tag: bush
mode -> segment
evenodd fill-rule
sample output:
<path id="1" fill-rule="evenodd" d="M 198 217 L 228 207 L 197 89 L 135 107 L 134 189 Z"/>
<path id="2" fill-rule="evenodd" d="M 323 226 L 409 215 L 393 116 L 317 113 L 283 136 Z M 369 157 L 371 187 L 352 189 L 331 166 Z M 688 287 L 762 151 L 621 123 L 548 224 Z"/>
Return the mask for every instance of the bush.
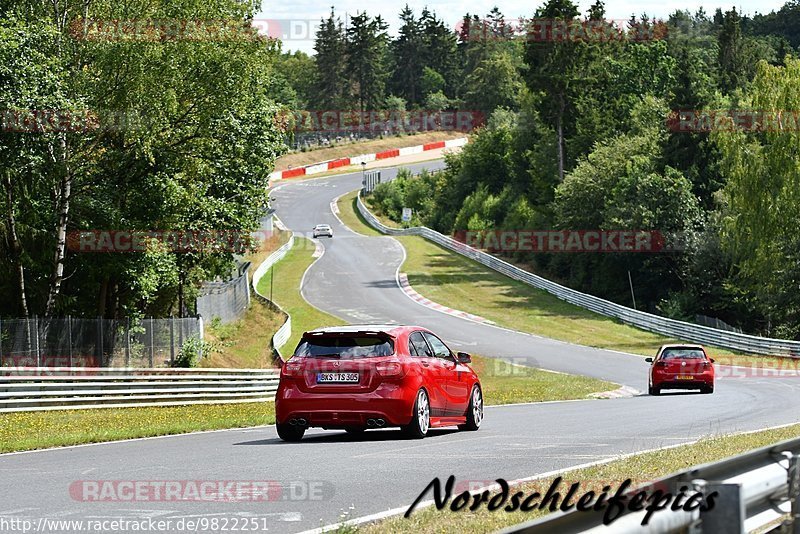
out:
<path id="1" fill-rule="evenodd" d="M 172 367 L 177 368 L 191 368 L 196 367 L 200 359 L 210 354 L 213 347 L 210 343 L 206 342 L 198 337 L 194 336 L 185 340 L 182 346 L 179 354 L 172 363 Z"/>

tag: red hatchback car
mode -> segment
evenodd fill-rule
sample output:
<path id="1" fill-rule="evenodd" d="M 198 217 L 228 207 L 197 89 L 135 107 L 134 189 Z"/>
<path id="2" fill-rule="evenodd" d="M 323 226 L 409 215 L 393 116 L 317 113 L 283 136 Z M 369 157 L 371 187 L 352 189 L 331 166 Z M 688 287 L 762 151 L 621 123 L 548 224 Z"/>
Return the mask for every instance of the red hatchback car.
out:
<path id="1" fill-rule="evenodd" d="M 663 345 L 655 358 L 646 358 L 646 362 L 651 362 L 649 377 L 648 391 L 650 395 L 659 395 L 662 389 L 700 389 L 702 393 L 714 393 L 714 360 L 708 357 L 703 347 L 699 345 Z"/>
<path id="2" fill-rule="evenodd" d="M 439 338 L 427 329 L 415 326 L 381 325 L 352 325 L 343 327 L 325 328 L 304 333 L 292 357 L 283 364 L 275 402 L 278 435 L 285 441 L 300 441 L 307 428 L 340 429 L 359 434 L 368 428 L 401 427 L 410 437 L 423 438 L 430 428 L 456 426 L 463 430 L 478 430 L 483 418 L 483 398 L 479 378 L 469 365 L 471 358 L 466 352 L 454 354 Z"/>

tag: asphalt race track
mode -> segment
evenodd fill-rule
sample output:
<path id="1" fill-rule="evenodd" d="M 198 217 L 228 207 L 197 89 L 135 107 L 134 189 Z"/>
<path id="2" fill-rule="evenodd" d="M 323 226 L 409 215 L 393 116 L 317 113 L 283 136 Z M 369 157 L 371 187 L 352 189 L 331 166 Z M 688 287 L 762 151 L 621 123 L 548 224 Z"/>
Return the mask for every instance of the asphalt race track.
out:
<path id="1" fill-rule="evenodd" d="M 628 453 L 691 441 L 703 436 L 749 430 L 800 421 L 800 378 L 720 378 L 714 395 L 683 394 L 493 407 L 488 408 L 482 429 L 472 433 L 435 429 L 424 441 L 405 440 L 394 430 L 371 431 L 357 437 L 342 432 L 310 430 L 299 445 L 280 442 L 273 427 L 203 433 L 0 456 L 0 516 L 34 519 L 149 518 L 265 518 L 272 532 L 297 532 L 333 523 L 352 506 L 348 518 L 373 514 L 410 504 L 434 476 L 456 475 L 458 480 L 517 479 Z M 289 228 L 308 235 L 315 224 L 329 223 L 336 237 L 321 239 L 326 252 L 307 272 L 302 290 L 306 299 L 319 308 L 355 323 L 390 321 L 421 324 L 437 332 L 455 348 L 553 370 L 583 374 L 646 390 L 647 364 L 640 357 L 568 344 L 479 324 L 425 308 L 405 296 L 396 284 L 396 274 L 405 254 L 397 241 L 388 237 L 364 237 L 346 229 L 331 212 L 331 200 L 361 186 L 361 173 L 287 183 L 274 192 L 277 213 Z M 69 486 L 78 480 L 273 480 L 292 487 L 273 502 L 83 502 L 70 497 Z M 443 164 L 438 161 L 408 166 L 434 168 Z M 384 180 L 393 175 L 393 169 L 382 169 Z"/>

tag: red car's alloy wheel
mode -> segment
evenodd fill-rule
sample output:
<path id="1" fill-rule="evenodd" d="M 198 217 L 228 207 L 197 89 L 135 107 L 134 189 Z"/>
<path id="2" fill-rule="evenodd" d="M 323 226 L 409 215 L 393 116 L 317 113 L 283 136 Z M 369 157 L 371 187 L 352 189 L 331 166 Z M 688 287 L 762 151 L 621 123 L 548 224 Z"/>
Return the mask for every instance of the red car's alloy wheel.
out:
<path id="1" fill-rule="evenodd" d="M 473 387 L 472 393 L 466 415 L 466 423 L 457 427 L 461 430 L 469 430 L 473 431 L 479 429 L 484 415 L 484 407 L 481 390 L 477 385 Z"/>
<path id="2" fill-rule="evenodd" d="M 421 438 L 425 437 L 430 427 L 430 406 L 428 396 L 425 390 L 420 389 L 417 394 L 414 406 L 413 416 L 410 424 L 406 426 L 404 430 L 410 437 L 417 438 Z"/>

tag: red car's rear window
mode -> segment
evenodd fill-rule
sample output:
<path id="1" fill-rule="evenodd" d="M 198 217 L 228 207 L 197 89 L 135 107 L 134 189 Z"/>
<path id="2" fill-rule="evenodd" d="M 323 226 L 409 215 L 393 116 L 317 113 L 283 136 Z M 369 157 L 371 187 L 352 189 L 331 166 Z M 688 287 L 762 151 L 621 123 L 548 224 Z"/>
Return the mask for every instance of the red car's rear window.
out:
<path id="1" fill-rule="evenodd" d="M 688 359 L 705 359 L 705 354 L 701 349 L 693 348 L 671 348 L 669 349 L 665 349 L 661 356 L 661 360 Z"/>
<path id="2" fill-rule="evenodd" d="M 301 357 L 333 357 L 353 359 L 357 358 L 389 356 L 395 352 L 392 340 L 373 336 L 332 336 L 328 337 L 320 336 L 321 337 L 307 338 L 303 339 L 295 350 L 294 356 Z"/>

